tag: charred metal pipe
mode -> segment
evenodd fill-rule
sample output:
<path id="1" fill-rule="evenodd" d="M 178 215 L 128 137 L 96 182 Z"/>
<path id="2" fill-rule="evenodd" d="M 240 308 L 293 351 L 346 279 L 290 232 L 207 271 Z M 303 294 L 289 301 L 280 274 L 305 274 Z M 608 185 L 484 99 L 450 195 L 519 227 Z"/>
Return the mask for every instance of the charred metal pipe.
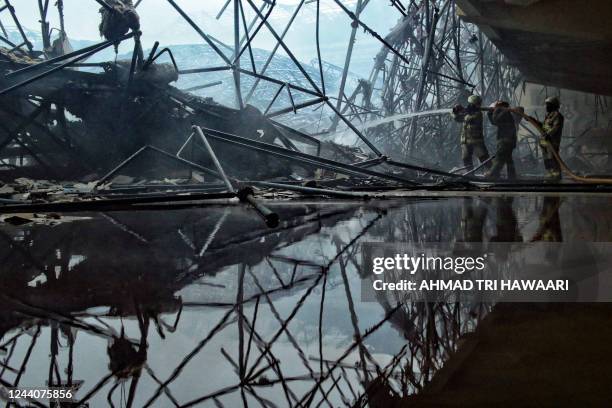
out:
<path id="1" fill-rule="evenodd" d="M 264 115 L 267 115 L 269 111 L 272 107 L 276 101 L 278 97 L 282 91 L 285 87 L 285 84 L 281 85 L 271 100 L 266 109 L 264 112 Z"/>
<path id="2" fill-rule="evenodd" d="M 153 46 L 153 47 L 150 52 L 148 57 L 142 68 L 143 71 L 147 70 L 149 66 L 153 63 L 153 58 L 154 58 L 160 43 L 158 42 L 160 41 L 156 41 Z"/>
<path id="3" fill-rule="evenodd" d="M 413 165 L 389 159 L 385 162 L 391 166 L 403 168 L 411 170 L 423 172 L 429 174 L 434 174 L 447 177 L 454 178 L 461 178 L 473 181 L 477 180 L 477 179 L 466 176 L 459 174 L 454 174 L 446 171 L 433 169 L 420 166 Z"/>
<path id="4" fill-rule="evenodd" d="M 367 169 L 304 153 L 291 150 L 275 145 L 254 140 L 231 134 L 212 129 L 205 128 L 204 131 L 211 137 L 215 139 L 272 155 L 293 161 L 304 163 L 314 167 L 324 168 L 338 173 L 362 177 L 370 176 L 402 183 L 406 185 L 416 186 L 420 184 L 406 178 L 389 174 L 382 173 Z"/>
<path id="5" fill-rule="evenodd" d="M 130 163 L 143 152 L 149 147 L 144 146 L 138 150 L 114 168 L 94 184 L 93 189 L 95 191 L 99 185 L 103 184 L 104 182 L 108 180 L 114 175 Z"/>
<path id="6" fill-rule="evenodd" d="M 37 64 L 31 65 L 11 72 L 5 75 L 6 78 L 14 77 L 15 76 L 34 70 L 70 59 L 98 48 L 104 45 L 113 43 L 109 41 L 105 41 L 72 52 L 58 57 L 46 60 Z"/>
<path id="7" fill-rule="evenodd" d="M 308 144 L 312 146 L 316 146 L 317 150 L 316 156 L 320 156 L 321 146 L 321 142 L 317 139 L 311 135 L 306 134 L 281 123 L 273 120 L 269 120 L 273 125 L 281 130 L 281 133 L 285 133 L 283 131 L 290 133 L 299 139 L 303 143 Z"/>
<path id="8" fill-rule="evenodd" d="M 218 172 L 222 178 L 227 187 L 229 192 L 235 192 L 234 188 L 223 168 L 215 153 L 205 135 L 200 127 L 195 124 L 192 128 L 199 136 L 201 139 L 215 166 Z"/>
<path id="9" fill-rule="evenodd" d="M 279 224 L 279 215 L 271 210 L 263 204 L 257 200 L 254 196 L 254 190 L 250 187 L 244 187 L 238 191 L 237 195 L 240 201 L 248 203 L 257 211 L 264 220 L 266 224 L 269 228 L 276 228 Z"/>
<path id="10" fill-rule="evenodd" d="M 122 41 L 129 38 L 133 37 L 136 33 L 132 32 L 120 38 L 114 42 L 108 42 L 103 43 L 96 48 L 62 64 L 54 67 L 49 70 L 34 76 L 0 91 L 0 96 L 8 93 L 14 90 L 22 87 L 41 79 L 46 77 L 56 72 L 72 65 L 97 53 L 102 50 L 111 46 L 117 41 Z"/>
<path id="11" fill-rule="evenodd" d="M 266 118 L 270 118 L 283 115 L 291 112 L 296 113 L 298 110 L 314 105 L 327 101 L 328 99 L 327 97 L 319 98 L 301 103 L 297 105 L 294 104 L 294 101 L 289 87 L 287 87 L 288 92 L 291 97 L 292 106 L 290 107 L 266 114 Z"/>
<path id="12" fill-rule="evenodd" d="M 222 66 L 217 66 L 219 67 L 200 68 L 181 70 L 178 71 L 179 75 L 183 75 L 194 74 L 211 72 L 226 71 L 231 69 L 230 67 Z"/>
<path id="13" fill-rule="evenodd" d="M 93 191 L 96 191 L 99 186 L 110 179 L 112 177 L 118 172 L 130 163 L 137 157 L 145 151 L 152 150 L 168 158 L 183 164 L 189 167 L 191 167 L 217 178 L 222 179 L 220 175 L 212 170 L 177 156 L 171 154 L 153 146 L 149 145 L 145 145 L 109 172 L 94 184 Z"/>
<path id="14" fill-rule="evenodd" d="M 19 200 L 15 200 L 11 199 L 0 198 L 0 204 L 23 204 L 23 201 Z"/>
<path id="15" fill-rule="evenodd" d="M 265 182 L 255 181 L 250 183 L 257 186 L 266 187 L 281 190 L 286 190 L 299 192 L 307 194 L 313 194 L 343 198 L 356 198 L 369 199 L 371 195 L 357 192 L 343 191 L 297 185 L 294 185 L 281 183 Z"/>
<path id="16" fill-rule="evenodd" d="M 0 205 L 0 214 L 24 212 L 70 212 L 93 211 L 129 210 L 138 205 L 181 202 L 196 202 L 212 200 L 229 199 L 237 197 L 235 193 L 221 192 L 223 193 L 198 193 L 180 194 L 172 193 L 168 194 L 146 195 L 140 195 L 124 198 L 114 198 L 98 200 L 92 200 L 68 202 L 44 203 L 28 203 Z"/>
<path id="17" fill-rule="evenodd" d="M 140 38 L 140 32 L 135 37 L 133 53 L 132 55 L 129 74 L 128 77 L 128 81 L 125 90 L 126 95 L 127 95 L 131 87 L 135 74 L 138 63 L 138 55 L 141 51 Z"/>
<path id="18" fill-rule="evenodd" d="M 22 45 L 26 45 L 30 53 L 31 52 L 33 51 L 33 46 L 31 42 L 29 41 L 19 20 L 16 14 L 15 9 L 9 1 L 10 0 L 5 0 L 5 5 L 6 5 L 19 32 L 24 42 L 23 44 L 19 45 L 19 49 Z"/>
<path id="19" fill-rule="evenodd" d="M 180 71 L 178 65 L 174 56 L 170 48 L 164 48 L 155 55 L 151 60 L 146 62 L 143 66 L 143 70 L 147 70 L 152 64 L 154 62 L 162 55 L 165 53 L 167 53 L 174 67 L 176 72 L 180 75 Z"/>
<path id="20" fill-rule="evenodd" d="M 191 92 L 207 88 L 212 87 L 223 84 L 223 81 L 215 81 L 213 82 L 212 82 L 196 86 L 185 89 L 180 89 L 184 92 Z"/>
<path id="21" fill-rule="evenodd" d="M 322 94 L 322 93 L 304 88 L 300 86 L 289 83 L 267 76 L 257 73 L 251 72 L 251 71 L 236 67 L 235 70 L 243 74 L 251 76 L 258 79 L 277 84 L 282 86 L 286 86 L 298 91 L 314 96 L 322 98 L 326 96 Z"/>
<path id="22" fill-rule="evenodd" d="M 386 156 L 381 156 L 376 158 L 358 162 L 352 163 L 355 167 L 356 166 L 364 168 L 367 168 L 376 166 L 384 162 L 388 159 Z"/>

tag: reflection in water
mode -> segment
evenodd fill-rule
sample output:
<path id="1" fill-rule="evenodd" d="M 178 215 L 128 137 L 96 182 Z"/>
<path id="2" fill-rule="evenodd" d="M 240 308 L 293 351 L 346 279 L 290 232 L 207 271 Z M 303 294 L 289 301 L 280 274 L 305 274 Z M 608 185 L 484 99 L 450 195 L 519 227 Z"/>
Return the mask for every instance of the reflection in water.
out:
<path id="1" fill-rule="evenodd" d="M 291 220 L 275 230 L 266 229 L 244 207 L 195 209 L 178 211 L 83 214 L 91 218 L 53 226 L 0 227 L 0 237 L 7 243 L 0 252 L 3 268 L 0 277 L 0 385 L 30 387 L 49 385 L 78 387 L 77 400 L 91 406 L 264 406 L 353 406 L 392 407 L 424 388 L 456 348 L 461 335 L 473 330 L 490 308 L 481 304 L 400 304 L 390 294 L 379 295 L 375 303 L 360 302 L 360 282 L 371 278 L 361 267 L 360 242 L 453 242 L 522 241 L 524 237 L 561 240 L 561 211 L 567 207 L 586 205 L 592 208 L 610 205 L 607 199 L 571 198 L 562 202 L 557 198 L 536 199 L 497 197 L 424 200 L 374 206 L 363 204 L 276 204 L 283 220 Z M 577 228 L 578 233 L 588 237 L 589 231 Z"/>
<path id="2" fill-rule="evenodd" d="M 532 239 L 532 241 L 562 242 L 563 238 L 559 213 L 559 209 L 561 205 L 561 197 L 554 197 L 546 196 L 544 199 L 540 217 L 540 224 L 537 232 Z"/>

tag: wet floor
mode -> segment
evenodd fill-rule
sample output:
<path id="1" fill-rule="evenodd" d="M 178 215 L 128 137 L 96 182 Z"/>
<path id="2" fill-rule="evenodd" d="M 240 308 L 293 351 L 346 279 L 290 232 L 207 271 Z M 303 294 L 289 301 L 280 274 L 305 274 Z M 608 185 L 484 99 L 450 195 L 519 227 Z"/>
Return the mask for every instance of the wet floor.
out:
<path id="1" fill-rule="evenodd" d="M 77 385 L 77 400 L 95 407 L 251 406 L 278 407 L 392 406 L 421 391 L 454 352 L 466 333 L 473 332 L 492 307 L 484 304 L 398 304 L 392 297 L 378 296 L 376 302 L 361 302 L 359 285 L 372 279 L 361 267 L 360 245 L 364 242 L 447 242 L 612 241 L 611 198 L 582 196 L 527 196 L 523 197 L 461 197 L 363 203 L 322 202 L 272 204 L 283 220 L 279 229 L 267 229 L 250 209 L 240 206 L 159 211 L 83 213 L 64 223 L 0 224 L 0 240 L 5 242 L 0 251 L 0 385 L 27 387 Z"/>

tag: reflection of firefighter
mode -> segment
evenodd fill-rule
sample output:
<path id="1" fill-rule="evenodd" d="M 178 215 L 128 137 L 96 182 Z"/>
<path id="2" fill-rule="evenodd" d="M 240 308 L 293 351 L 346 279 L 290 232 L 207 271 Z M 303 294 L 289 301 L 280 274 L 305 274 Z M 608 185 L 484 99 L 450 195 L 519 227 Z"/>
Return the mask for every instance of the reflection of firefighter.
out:
<path id="1" fill-rule="evenodd" d="M 472 170 L 473 164 L 473 156 L 476 155 L 481 163 L 489 159 L 489 154 L 484 142 L 483 123 L 483 114 L 480 109 L 482 101 L 481 97 L 477 95 L 471 95 L 468 99 L 468 105 L 466 109 L 459 105 L 455 106 L 452 112 L 452 116 L 455 121 L 463 123 L 461 135 L 461 143 L 463 164 L 466 168 L 468 172 Z"/>
<path id="2" fill-rule="evenodd" d="M 538 230 L 531 241 L 562 242 L 563 240 L 561 225 L 559 214 L 559 210 L 561 203 L 561 197 L 546 196 L 544 200 L 539 222 L 540 222 Z"/>
<path id="3" fill-rule="evenodd" d="M 462 211 L 460 228 L 458 242 L 483 242 L 483 230 L 487 215 L 487 207 L 476 202 L 471 198 L 465 198 L 463 202 L 464 204 Z"/>
<path id="4" fill-rule="evenodd" d="M 495 200 L 496 208 L 496 227 L 497 231 L 495 236 L 491 238 L 491 242 L 522 242 L 523 240 L 519 230 L 516 216 L 513 207 L 513 197 L 500 197 Z"/>
<path id="5" fill-rule="evenodd" d="M 490 243 L 500 243 L 523 242 L 523 239 L 518 227 L 518 222 L 513 207 L 513 197 L 497 197 L 494 202 L 496 207 L 496 235 L 490 238 Z M 503 262 L 507 260 L 510 252 L 507 246 L 493 245 L 491 248 L 495 254 L 496 259 Z"/>

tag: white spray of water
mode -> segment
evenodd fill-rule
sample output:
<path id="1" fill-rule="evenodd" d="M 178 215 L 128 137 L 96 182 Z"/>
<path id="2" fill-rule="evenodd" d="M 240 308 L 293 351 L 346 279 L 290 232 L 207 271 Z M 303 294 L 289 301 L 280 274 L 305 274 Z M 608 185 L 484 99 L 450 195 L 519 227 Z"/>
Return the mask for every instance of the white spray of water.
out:
<path id="1" fill-rule="evenodd" d="M 362 132 L 366 130 L 383 124 L 422 116 L 428 116 L 448 114 L 452 111 L 449 107 L 443 109 L 439 109 L 417 112 L 399 114 L 373 120 L 363 123 L 352 123 Z M 357 137 L 353 131 L 347 127 L 337 129 L 333 134 L 329 134 L 328 137 L 332 140 L 337 143 L 348 145 L 354 144 L 358 140 Z"/>
<path id="2" fill-rule="evenodd" d="M 407 113 L 394 115 L 378 119 L 363 123 L 357 126 L 363 130 L 369 129 L 383 124 L 401 120 L 406 119 L 423 116 L 428 116 L 444 114 L 449 114 L 452 110 L 448 108 L 440 109 L 426 111 Z"/>

